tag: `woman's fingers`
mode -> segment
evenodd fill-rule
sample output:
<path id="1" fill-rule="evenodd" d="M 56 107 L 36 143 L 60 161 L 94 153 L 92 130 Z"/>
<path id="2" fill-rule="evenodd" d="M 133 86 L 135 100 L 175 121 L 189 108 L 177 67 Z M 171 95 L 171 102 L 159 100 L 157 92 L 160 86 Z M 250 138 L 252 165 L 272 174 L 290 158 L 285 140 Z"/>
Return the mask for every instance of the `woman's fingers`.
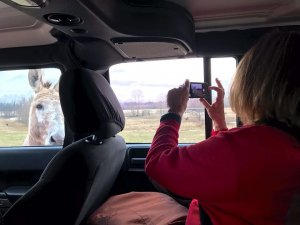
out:
<path id="1" fill-rule="evenodd" d="M 218 78 L 215 79 L 215 80 L 217 84 L 217 86 L 213 86 L 207 87 L 210 89 L 208 90 L 213 90 L 217 92 L 217 101 L 219 101 L 223 99 L 225 95 L 225 92 L 223 87 L 222 84 Z"/>
<path id="2" fill-rule="evenodd" d="M 208 108 L 208 110 L 212 108 L 212 107 L 209 103 L 205 98 L 200 98 L 200 101 L 207 110 Z"/>
<path id="3" fill-rule="evenodd" d="M 223 87 L 222 84 L 218 78 L 214 79 L 216 80 L 217 85 L 219 89 L 220 91 L 221 89 L 222 99 L 225 95 L 225 92 Z M 218 94 L 220 93 L 219 91 Z"/>
<path id="4" fill-rule="evenodd" d="M 184 84 L 184 88 L 187 90 L 189 90 L 190 83 L 188 79 L 186 79 Z"/>
<path id="5" fill-rule="evenodd" d="M 213 86 L 209 86 L 208 89 L 210 90 L 214 90 L 219 93 L 220 91 L 220 93 L 224 92 L 224 89 L 219 87 Z"/>
<path id="6" fill-rule="evenodd" d="M 181 88 L 185 90 L 189 90 L 189 87 L 190 83 L 188 79 L 187 78 L 183 84 L 178 87 Z"/>
<path id="7" fill-rule="evenodd" d="M 182 87 L 183 89 L 184 97 L 187 98 L 188 101 L 189 93 L 189 88 L 190 84 L 189 80 L 185 80 L 185 82 Z"/>
<path id="8" fill-rule="evenodd" d="M 177 88 L 170 89 L 167 95 L 167 103 L 170 109 L 169 108 L 169 112 L 172 112 L 177 113 L 182 116 L 185 111 L 187 107 L 187 103 L 189 98 L 189 80 L 186 80 L 182 85 Z"/>
<path id="9" fill-rule="evenodd" d="M 189 95 L 189 89 L 190 83 L 188 79 L 186 79 L 184 83 L 184 84 L 181 85 L 177 88 L 173 88 L 176 89 L 180 92 L 181 92 L 185 95 Z"/>
<path id="10" fill-rule="evenodd" d="M 224 89 L 219 79 L 217 77 L 215 80 L 216 82 L 218 87 L 224 90 Z"/>
<path id="11" fill-rule="evenodd" d="M 219 87 L 213 86 L 208 87 L 209 90 L 213 90 L 217 92 L 218 96 L 219 98 L 219 96 L 223 98 L 225 94 L 224 89 Z"/>

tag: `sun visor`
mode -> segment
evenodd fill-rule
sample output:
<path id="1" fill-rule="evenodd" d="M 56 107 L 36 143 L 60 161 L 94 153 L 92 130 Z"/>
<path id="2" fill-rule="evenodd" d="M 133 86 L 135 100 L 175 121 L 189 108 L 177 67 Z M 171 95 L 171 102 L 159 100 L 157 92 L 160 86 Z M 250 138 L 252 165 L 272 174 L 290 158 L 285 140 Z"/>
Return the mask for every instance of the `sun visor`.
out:
<path id="1" fill-rule="evenodd" d="M 154 38 L 149 40 L 141 38 L 137 39 L 133 39 L 121 40 L 114 40 L 114 44 L 117 49 L 124 57 L 132 59 L 146 59 L 153 58 L 176 57 L 180 57 L 185 56 L 189 54 L 191 50 L 183 43 L 179 41 L 172 39 L 168 38 L 162 39 L 164 38 L 158 39 Z"/>

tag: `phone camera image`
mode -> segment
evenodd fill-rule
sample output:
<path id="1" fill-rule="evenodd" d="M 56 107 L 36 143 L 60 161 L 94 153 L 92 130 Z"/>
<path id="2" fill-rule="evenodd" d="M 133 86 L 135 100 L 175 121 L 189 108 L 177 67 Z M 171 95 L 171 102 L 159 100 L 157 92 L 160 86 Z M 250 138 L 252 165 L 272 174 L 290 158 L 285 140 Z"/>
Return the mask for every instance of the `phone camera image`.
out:
<path id="1" fill-rule="evenodd" d="M 207 84 L 205 83 L 195 82 L 191 82 L 190 85 L 189 94 L 191 95 L 188 97 L 193 98 L 205 98 L 207 94 Z"/>

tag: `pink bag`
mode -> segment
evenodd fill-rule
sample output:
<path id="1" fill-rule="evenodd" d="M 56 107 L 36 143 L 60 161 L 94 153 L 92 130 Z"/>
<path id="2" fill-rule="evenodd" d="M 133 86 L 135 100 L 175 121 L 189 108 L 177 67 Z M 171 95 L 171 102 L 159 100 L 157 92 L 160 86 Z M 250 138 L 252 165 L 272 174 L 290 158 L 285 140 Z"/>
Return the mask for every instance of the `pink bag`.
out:
<path id="1" fill-rule="evenodd" d="M 113 196 L 109 198 L 106 202 L 93 213 L 88 220 L 88 225 L 135 225 L 139 224 L 146 225 L 184 225 L 186 218 L 188 209 L 178 203 L 173 199 L 167 195 L 161 193 L 153 192 L 131 192 L 125 194 Z"/>

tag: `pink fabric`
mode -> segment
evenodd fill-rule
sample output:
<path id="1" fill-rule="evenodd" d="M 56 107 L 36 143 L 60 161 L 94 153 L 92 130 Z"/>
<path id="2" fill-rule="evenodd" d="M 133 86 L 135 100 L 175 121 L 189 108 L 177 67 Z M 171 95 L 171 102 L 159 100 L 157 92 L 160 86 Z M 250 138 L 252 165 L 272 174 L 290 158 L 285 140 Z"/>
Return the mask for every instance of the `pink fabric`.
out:
<path id="1" fill-rule="evenodd" d="M 93 213 L 88 220 L 88 225 L 160 225 L 184 225 L 185 223 L 187 213 L 187 209 L 179 204 L 169 196 L 161 193 L 153 192 L 132 192 L 124 194 L 113 196 L 109 198 L 106 202 Z"/>
<path id="2" fill-rule="evenodd" d="M 187 224 L 195 224 L 195 221 L 199 221 L 200 224 L 200 214 L 198 204 L 198 200 L 195 199 L 194 198 L 190 204 L 187 218 L 186 223 Z"/>

